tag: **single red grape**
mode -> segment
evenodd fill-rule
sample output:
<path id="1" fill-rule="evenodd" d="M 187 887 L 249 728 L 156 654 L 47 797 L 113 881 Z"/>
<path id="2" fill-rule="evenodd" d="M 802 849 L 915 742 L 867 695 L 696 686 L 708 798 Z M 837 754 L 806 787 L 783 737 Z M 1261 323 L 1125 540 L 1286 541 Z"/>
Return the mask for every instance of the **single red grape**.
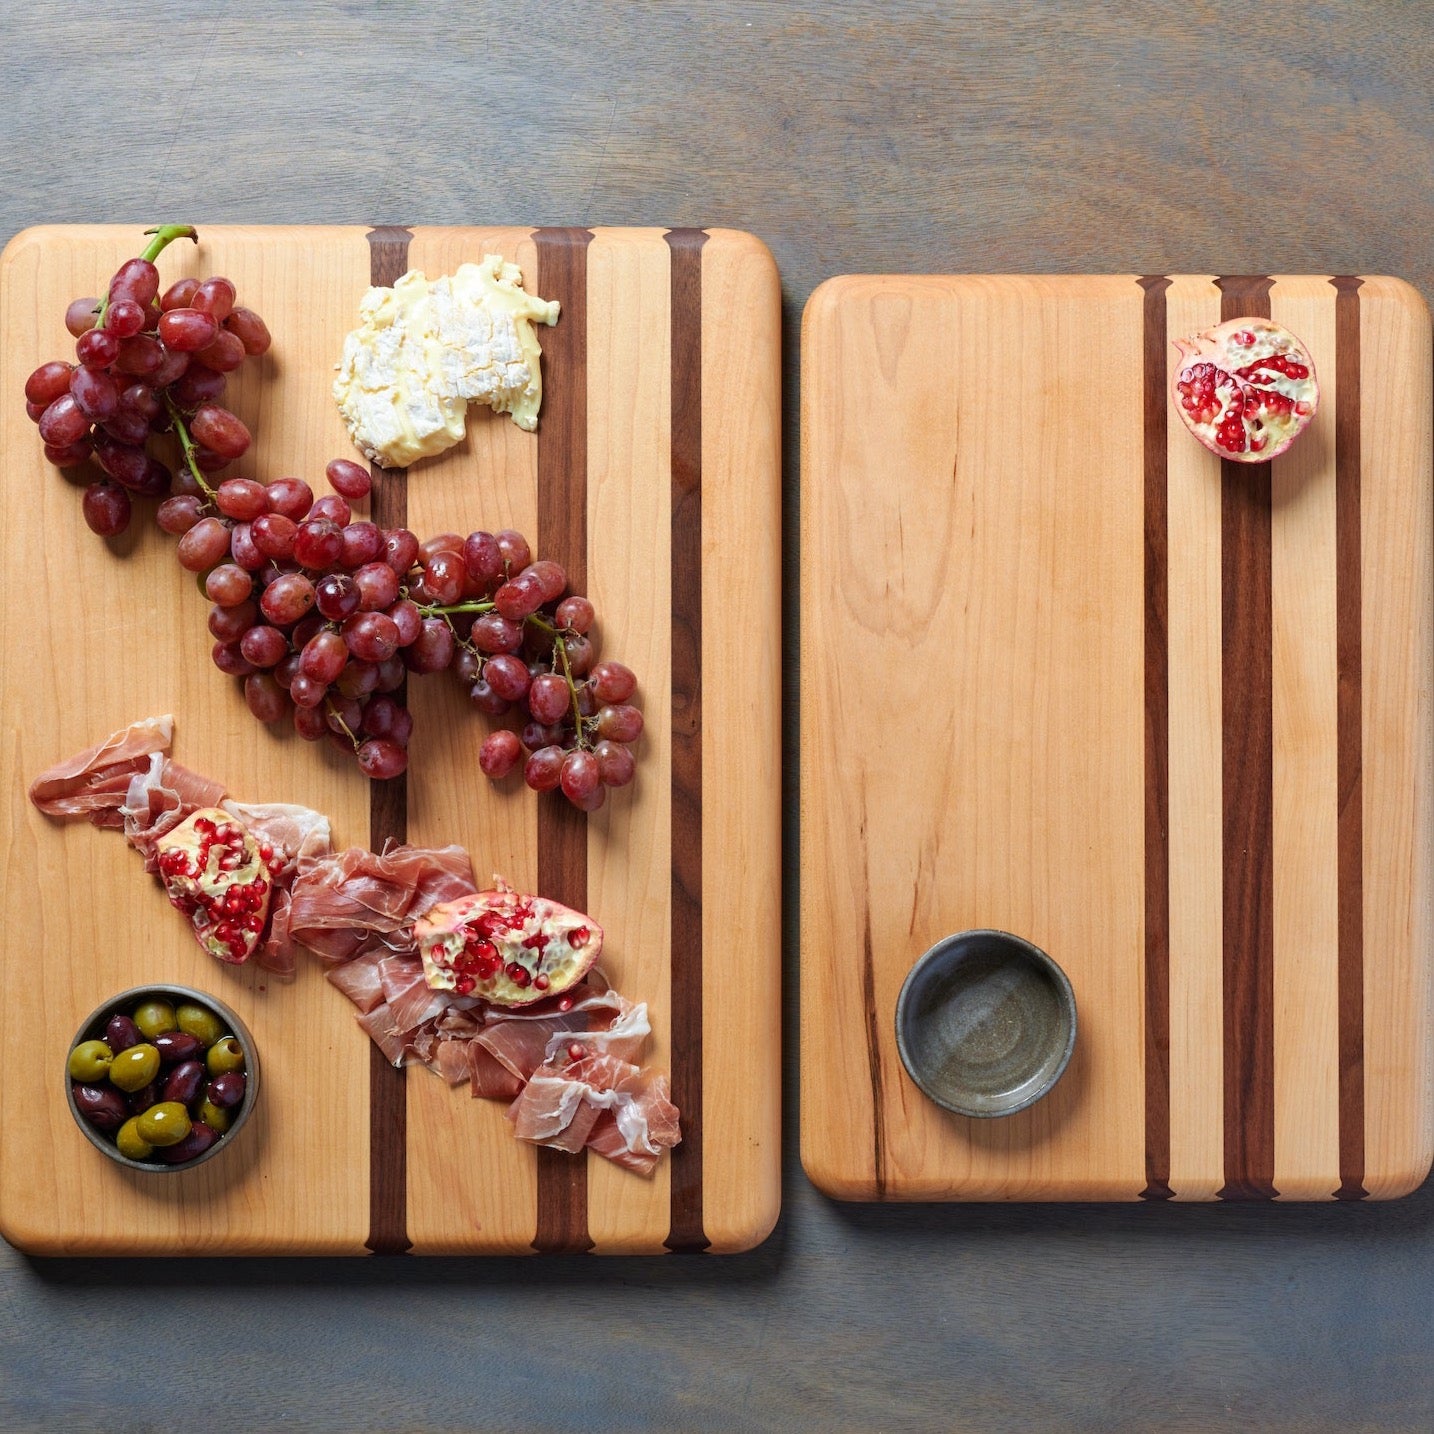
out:
<path id="1" fill-rule="evenodd" d="M 524 782 L 534 791 L 542 792 L 554 789 L 559 784 L 565 754 L 561 748 L 554 744 L 533 750 L 524 767 Z"/>
<path id="2" fill-rule="evenodd" d="M 25 383 L 25 396 L 27 401 L 47 406 L 62 395 L 70 391 L 72 374 L 76 372 L 76 367 L 62 361 L 56 360 L 43 363 L 30 374 Z"/>
<path id="3" fill-rule="evenodd" d="M 290 697 L 268 672 L 253 674 L 245 678 L 244 686 L 246 702 L 252 714 L 260 721 L 267 724 L 281 720 L 290 711 Z"/>
<path id="4" fill-rule="evenodd" d="M 86 489 L 82 503 L 83 515 L 88 526 L 97 534 L 104 537 L 116 536 L 127 529 L 131 516 L 131 502 L 128 492 L 111 482 L 103 481 L 91 485 Z"/>
<path id="5" fill-rule="evenodd" d="M 250 447 L 251 437 L 247 428 L 238 417 L 228 410 L 211 404 L 204 404 L 194 413 L 189 426 L 192 437 L 215 453 L 229 460 L 242 456 Z"/>
<path id="6" fill-rule="evenodd" d="M 326 467 L 326 477 L 335 491 L 346 499 L 357 501 L 367 497 L 371 489 L 371 479 L 368 471 L 358 464 L 346 459 L 334 459 Z"/>
<path id="7" fill-rule="evenodd" d="M 191 306 L 218 321 L 226 319 L 232 311 L 236 295 L 235 285 L 223 276 L 212 276 L 198 285 L 190 301 Z"/>
<path id="8" fill-rule="evenodd" d="M 214 340 L 218 332 L 218 326 L 214 318 L 193 308 L 175 308 L 164 313 L 159 320 L 158 335 L 167 348 L 175 352 L 196 353 L 207 348 Z"/>
<path id="9" fill-rule="evenodd" d="M 230 529 L 218 518 L 210 516 L 203 519 L 183 534 L 176 546 L 176 557 L 182 567 L 191 572 L 202 572 L 220 563 L 230 550 Z"/>
<path id="10" fill-rule="evenodd" d="M 501 780 L 510 774 L 522 756 L 522 747 L 516 735 L 511 730 L 501 729 L 488 735 L 481 745 L 479 752 L 479 767 L 492 780 Z"/>
<path id="11" fill-rule="evenodd" d="M 357 759 L 361 769 L 370 779 L 379 780 L 390 779 L 400 775 L 406 770 L 408 762 L 406 751 L 396 743 L 383 738 L 371 738 L 360 745 L 357 752 Z"/>
<path id="12" fill-rule="evenodd" d="M 65 325 L 69 333 L 77 338 L 92 329 L 97 321 L 98 297 L 84 297 L 73 300 L 67 308 L 65 318 Z"/>
<path id="13" fill-rule="evenodd" d="M 272 344 L 271 335 L 263 319 L 253 310 L 240 306 L 234 308 L 224 322 L 225 328 L 239 338 L 248 356 L 257 356 L 266 352 Z"/>

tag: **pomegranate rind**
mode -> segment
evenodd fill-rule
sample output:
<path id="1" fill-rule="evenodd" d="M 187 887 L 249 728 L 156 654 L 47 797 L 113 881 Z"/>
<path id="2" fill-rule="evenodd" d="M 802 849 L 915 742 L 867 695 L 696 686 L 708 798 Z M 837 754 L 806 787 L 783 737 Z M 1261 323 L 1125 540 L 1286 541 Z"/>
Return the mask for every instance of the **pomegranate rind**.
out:
<path id="1" fill-rule="evenodd" d="M 547 898 L 519 893 L 500 881 L 495 888 L 439 904 L 416 920 L 413 929 L 429 987 L 477 998 L 505 1007 L 523 1006 L 558 995 L 580 983 L 602 953 L 603 929 L 588 916 Z"/>
<path id="2" fill-rule="evenodd" d="M 272 897 L 272 873 L 253 834 L 221 808 L 200 808 L 156 842 L 158 871 L 171 904 L 188 918 L 193 934 L 204 951 L 227 964 L 244 964 L 261 943 Z"/>
<path id="3" fill-rule="evenodd" d="M 1172 398 L 1177 415 L 1201 444 L 1224 460 L 1245 463 L 1264 463 L 1286 452 L 1315 416 L 1320 392 L 1313 361 L 1305 345 L 1287 329 L 1263 318 L 1236 318 L 1174 343 L 1182 358 L 1172 380 Z"/>

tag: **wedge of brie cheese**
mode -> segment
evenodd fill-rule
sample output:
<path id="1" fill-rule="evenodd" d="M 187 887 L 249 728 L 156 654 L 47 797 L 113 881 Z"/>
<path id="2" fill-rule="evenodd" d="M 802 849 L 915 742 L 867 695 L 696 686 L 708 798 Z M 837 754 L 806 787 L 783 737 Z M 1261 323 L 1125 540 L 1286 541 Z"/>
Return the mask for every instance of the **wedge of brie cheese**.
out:
<path id="1" fill-rule="evenodd" d="M 356 447 L 383 467 L 404 467 L 447 450 L 463 438 L 469 401 L 509 414 L 521 429 L 535 430 L 541 401 L 540 347 L 533 325 L 556 323 L 560 305 L 523 292 L 521 269 L 490 254 L 479 264 L 462 264 L 454 274 L 429 281 L 421 271 L 409 271 L 390 288 L 371 287 L 360 303 L 360 325 L 346 337 L 333 392 Z"/>

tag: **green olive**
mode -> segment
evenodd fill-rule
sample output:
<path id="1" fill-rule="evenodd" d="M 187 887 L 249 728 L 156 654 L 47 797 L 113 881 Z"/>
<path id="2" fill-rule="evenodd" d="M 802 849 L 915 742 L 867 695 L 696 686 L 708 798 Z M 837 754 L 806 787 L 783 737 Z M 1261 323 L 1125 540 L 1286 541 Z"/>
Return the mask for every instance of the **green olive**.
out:
<path id="1" fill-rule="evenodd" d="M 242 1071 L 246 1065 L 242 1048 L 234 1036 L 226 1035 L 214 1043 L 206 1053 L 206 1063 L 209 1073 L 215 1076 L 234 1071 Z"/>
<path id="2" fill-rule="evenodd" d="M 154 1147 L 143 1139 L 138 1129 L 140 1117 L 132 1117 L 121 1126 L 116 1136 L 116 1146 L 121 1154 L 132 1160 L 145 1160 L 153 1154 Z"/>
<path id="3" fill-rule="evenodd" d="M 176 1144 L 190 1134 L 191 1121 L 185 1107 L 176 1100 L 156 1104 L 136 1118 L 137 1133 L 141 1139 L 156 1147 L 164 1147 Z"/>
<path id="4" fill-rule="evenodd" d="M 224 1033 L 222 1024 L 213 1012 L 199 1005 L 189 1003 L 178 1005 L 175 1014 L 179 1030 L 197 1038 L 206 1049 L 214 1044 Z"/>
<path id="5" fill-rule="evenodd" d="M 109 1070 L 109 1078 L 114 1085 L 127 1092 L 138 1091 L 155 1079 L 160 1069 L 160 1053 L 153 1044 L 141 1043 L 122 1052 L 112 1060 Z"/>
<path id="6" fill-rule="evenodd" d="M 172 1005 L 162 1000 L 153 1000 L 142 1003 L 133 1013 L 133 1019 L 142 1034 L 150 1040 L 157 1036 L 177 1029 L 176 1014 Z"/>
<path id="7" fill-rule="evenodd" d="M 201 1103 L 198 1114 L 199 1122 L 221 1135 L 228 1131 L 231 1121 L 231 1112 L 220 1108 L 206 1098 Z"/>
<path id="8" fill-rule="evenodd" d="M 88 1084 L 93 1084 L 105 1078 L 110 1069 L 113 1053 L 109 1045 L 100 1040 L 90 1040 L 79 1043 L 69 1054 L 68 1071 L 72 1079 Z"/>

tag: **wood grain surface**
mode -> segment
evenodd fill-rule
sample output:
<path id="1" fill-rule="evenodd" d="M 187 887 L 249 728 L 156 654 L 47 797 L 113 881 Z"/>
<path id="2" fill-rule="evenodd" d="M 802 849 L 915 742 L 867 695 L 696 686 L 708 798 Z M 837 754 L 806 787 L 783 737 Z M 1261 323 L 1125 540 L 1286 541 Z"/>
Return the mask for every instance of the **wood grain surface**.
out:
<path id="1" fill-rule="evenodd" d="M 3 690 L 27 702 L 6 707 L 4 905 L 38 893 L 38 942 L 54 954 L 36 983 L 15 944 L 5 943 L 0 1081 L 0 1224 L 9 1240 L 34 1254 L 665 1252 L 745 1250 L 765 1237 L 778 1215 L 779 1011 L 771 933 L 778 924 L 777 720 L 745 717 L 739 745 L 720 706 L 703 715 L 703 688 L 778 683 L 777 649 L 744 636 L 777 623 L 777 285 L 769 255 L 756 239 L 728 230 L 205 228 L 200 245 L 164 255 L 164 282 L 195 272 L 227 274 L 278 335 L 273 349 L 231 396 L 261 437 L 232 475 L 314 474 L 349 445 L 328 391 L 336 355 L 368 283 L 390 283 L 411 266 L 434 276 L 493 252 L 524 265 L 527 288 L 562 303 L 560 323 L 544 334 L 545 405 L 537 436 L 476 412 L 464 443 L 409 474 L 377 472 L 372 505 L 379 522 L 431 533 L 518 526 L 598 604 L 602 650 L 638 670 L 648 719 L 639 781 L 594 818 L 478 773 L 475 747 L 487 729 L 452 679 L 409 684 L 416 725 L 410 774 L 370 786 L 345 761 L 254 724 L 235 685 L 209 669 L 203 606 L 163 537 L 142 522 L 108 553 L 85 532 L 73 489 L 47 469 L 25 415 L 0 408 L 0 443 L 10 474 L 44 500 L 0 529 L 6 571 L 21 576 L 48 531 L 67 562 L 83 552 L 94 584 L 57 587 L 46 621 L 37 625 L 19 587 L 4 600 Z M 258 970 L 219 967 L 200 952 L 121 841 L 90 828 L 46 821 L 24 797 L 37 771 L 142 714 L 175 713 L 177 758 L 225 781 L 241 800 L 297 800 L 333 816 L 337 843 L 465 845 L 483 882 L 493 873 L 598 916 L 606 928 L 604 969 L 619 989 L 650 1004 L 650 1060 L 672 1072 L 685 1140 L 649 1181 L 590 1157 L 534 1149 L 513 1140 L 500 1103 L 474 1101 L 420 1067 L 392 1068 L 311 959 L 291 987 Z M 72 1031 L 112 991 L 168 979 L 232 998 L 265 1057 L 265 1097 L 242 1147 L 190 1176 L 155 1182 L 90 1157 L 67 1122 L 59 1072 Z M 120 227 L 49 227 L 21 233 L 0 258 L 1 380 L 18 391 L 38 354 L 62 350 L 65 296 L 103 283 L 135 238 Z M 746 545 L 752 567 L 703 643 L 705 533 L 712 546 Z M 163 635 L 144 637 L 137 618 L 159 601 Z M 708 1000 L 701 952 L 721 950 Z M 44 1059 L 32 1060 L 25 1032 L 44 1028 Z M 707 1121 L 709 1071 L 723 1114 Z"/>
<path id="2" fill-rule="evenodd" d="M 802 1005 L 802 1163 L 820 1188 L 842 1199 L 1351 1199 L 1409 1194 L 1434 1159 L 1430 1000 L 1431 611 L 1434 607 L 1430 318 L 1421 298 L 1402 280 L 1316 277 L 871 277 L 834 278 L 811 298 L 803 325 L 802 973 L 804 989 L 828 994 Z M 1043 1102 L 1002 1122 L 954 1117 L 923 1098 L 898 1060 L 895 997 L 914 961 L 945 934 L 984 926 L 1016 931 L 1055 956 L 1075 987 L 1081 1031 L 1070 1071 Z M 1216 459 L 1167 417 L 1179 357 L 1167 338 L 1240 316 L 1275 317 L 1303 335 L 1328 386 L 1307 437 L 1288 455 L 1261 466 Z M 1171 554 L 1186 550 L 1219 554 L 1201 622 L 1220 637 L 1191 671 L 1191 649 L 1169 642 Z M 1220 997 L 1198 1040 L 1170 1049 L 1172 965 Z M 1219 725 L 1196 731 L 1174 721 L 1170 686 L 1202 692 Z M 1219 1068 L 1219 1107 L 1171 1100 Z M 893 709 L 913 730 L 903 742 L 863 741 Z M 1177 781 L 1200 812 L 1190 831 L 1168 795 Z M 1073 412 L 1099 415 L 1096 446 Z M 1169 522 L 1200 503 L 1205 522 Z"/>
<path id="3" fill-rule="evenodd" d="M 783 1215 L 771 1240 L 734 1260 L 30 1260 L 0 1245 L 0 1429 L 167 1429 L 176 1400 L 258 1430 L 963 1430 L 963 1434 L 1425 1431 L 1434 1423 L 1434 1185 L 1387 1204 L 842 1205 L 806 1181 L 797 1154 L 797 395 L 800 311 L 832 273 L 1397 273 L 1434 299 L 1433 17 L 1423 0 L 1242 4 L 1227 0 L 792 0 L 563 7 L 512 0 L 324 0 L 201 7 L 175 0 L 111 8 L 33 0 L 7 14 L 0 56 L 0 239 L 39 221 L 454 224 L 732 225 L 766 239 L 783 275 L 785 628 Z M 1218 662 L 1218 548 L 1171 548 L 1171 720 L 1193 762 L 1171 778 L 1172 862 L 1218 891 L 1220 813 L 1195 804 L 1218 757 L 1218 708 L 1180 677 Z M 1219 1109 L 1219 957 L 1171 974 L 1171 1051 L 1191 1074 L 1171 1103 Z M 135 1309 L 154 1348 L 185 1347 L 222 1307 L 229 1359 L 174 1367 L 163 1400 L 135 1379 Z M 1209 489 L 1173 488 L 1170 529 L 1207 529 Z M 548 1332 L 560 1318 L 564 1340 L 581 1331 L 581 1375 L 556 1371 Z M 1220 1168 L 1218 1116 L 1181 1122 L 1217 1140 L 1180 1158 Z M 1170 912 L 1173 940 L 1201 942 L 1200 903 Z M 741 550 L 709 576 L 717 595 L 746 571 Z M 605 438 L 619 462 L 639 433 Z"/>

